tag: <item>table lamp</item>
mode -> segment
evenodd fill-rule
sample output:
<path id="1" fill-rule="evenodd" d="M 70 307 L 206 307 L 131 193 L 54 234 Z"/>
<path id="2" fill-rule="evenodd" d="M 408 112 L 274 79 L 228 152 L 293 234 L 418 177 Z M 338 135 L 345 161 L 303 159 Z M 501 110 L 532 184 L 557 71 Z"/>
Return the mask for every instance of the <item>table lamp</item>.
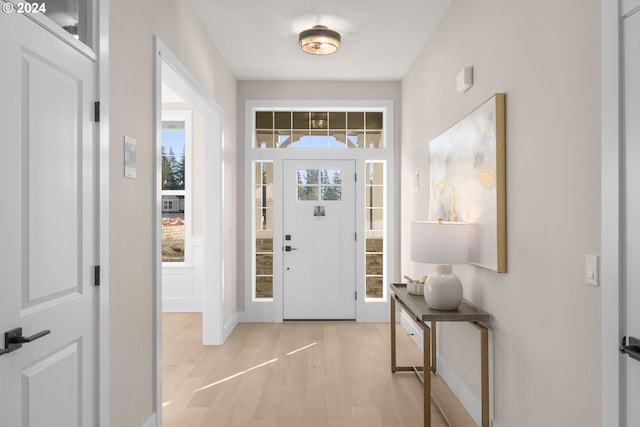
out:
<path id="1" fill-rule="evenodd" d="M 463 289 L 460 280 L 452 271 L 452 264 L 459 264 L 468 262 L 469 256 L 469 237 L 470 225 L 462 222 L 446 222 L 439 221 L 413 221 L 411 232 L 411 259 L 416 262 L 436 264 L 435 272 L 430 274 L 425 284 L 424 298 L 429 307 L 436 310 L 456 310 L 462 301 Z"/>

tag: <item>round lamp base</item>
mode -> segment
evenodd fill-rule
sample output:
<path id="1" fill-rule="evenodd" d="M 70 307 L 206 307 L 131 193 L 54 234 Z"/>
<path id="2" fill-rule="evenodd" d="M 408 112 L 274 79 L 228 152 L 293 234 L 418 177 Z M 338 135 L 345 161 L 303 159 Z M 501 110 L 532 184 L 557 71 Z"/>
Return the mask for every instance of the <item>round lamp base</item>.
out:
<path id="1" fill-rule="evenodd" d="M 463 289 L 460 280 L 456 275 L 452 273 L 452 269 L 451 265 L 440 264 L 436 266 L 436 271 L 429 276 L 424 287 L 424 298 L 429 307 L 436 310 L 456 310 L 462 301 L 463 295 Z"/>

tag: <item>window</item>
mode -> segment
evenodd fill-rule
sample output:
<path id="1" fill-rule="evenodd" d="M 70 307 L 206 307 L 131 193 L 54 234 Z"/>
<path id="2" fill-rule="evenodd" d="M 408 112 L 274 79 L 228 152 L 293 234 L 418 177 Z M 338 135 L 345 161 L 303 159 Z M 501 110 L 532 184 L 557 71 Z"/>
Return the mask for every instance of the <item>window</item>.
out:
<path id="1" fill-rule="evenodd" d="M 255 176 L 254 180 L 255 186 L 254 201 L 255 199 L 255 221 L 254 225 L 255 241 L 255 288 L 254 297 L 257 299 L 269 299 L 273 298 L 273 162 L 255 162 L 254 172 Z"/>
<path id="2" fill-rule="evenodd" d="M 303 201 L 314 201 L 318 200 L 327 201 L 338 201 L 342 200 L 342 170 L 329 170 L 307 169 L 297 171 L 297 184 L 298 200 Z"/>
<path id="3" fill-rule="evenodd" d="M 383 127 L 383 113 L 378 111 L 368 112 L 359 112 L 291 111 L 256 111 L 255 120 L 256 125 L 254 147 L 263 148 L 384 148 Z"/>
<path id="4" fill-rule="evenodd" d="M 89 0 L 60 0 L 58 1 L 43 1 L 39 3 L 24 3 L 24 11 L 28 12 L 38 4 L 40 7 L 39 11 L 50 19 L 75 38 L 90 47 L 92 47 L 93 43 L 91 35 L 92 25 L 91 13 L 93 8 L 97 8 L 97 3 Z"/>
<path id="5" fill-rule="evenodd" d="M 190 163 L 186 154 L 190 152 L 191 124 L 191 111 L 174 111 L 170 112 L 163 112 L 162 131 L 161 163 L 162 173 L 162 263 L 186 263 L 188 250 L 187 240 L 188 236 L 189 202 L 187 195 L 190 173 Z M 171 120 L 167 119 L 171 115 Z"/>
<path id="6" fill-rule="evenodd" d="M 365 268 L 366 292 L 366 298 L 384 298 L 383 285 L 385 283 L 384 274 L 384 261 L 385 247 L 384 243 L 385 227 L 385 222 L 384 215 L 385 211 L 384 184 L 385 180 L 384 173 L 384 162 L 373 162 L 367 161 L 365 165 L 365 223 L 366 247 L 365 252 L 366 264 Z"/>

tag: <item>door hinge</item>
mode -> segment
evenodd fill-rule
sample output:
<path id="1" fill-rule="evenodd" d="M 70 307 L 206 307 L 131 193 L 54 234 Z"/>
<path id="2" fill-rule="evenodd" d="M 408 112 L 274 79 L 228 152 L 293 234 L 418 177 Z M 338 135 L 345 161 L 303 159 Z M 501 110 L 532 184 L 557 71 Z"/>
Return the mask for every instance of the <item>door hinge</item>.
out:
<path id="1" fill-rule="evenodd" d="M 358 233 L 357 232 L 353 233 L 355 234 L 355 241 L 359 240 L 358 239 L 357 236 L 358 238 Z"/>
<path id="2" fill-rule="evenodd" d="M 100 266 L 98 265 L 96 266 L 94 266 L 94 286 L 100 286 Z"/>
<path id="3" fill-rule="evenodd" d="M 355 182 L 357 182 L 357 178 L 358 174 L 357 173 L 353 174 L 355 175 Z"/>
<path id="4" fill-rule="evenodd" d="M 94 121 L 96 122 L 100 122 L 100 103 L 101 102 L 97 101 L 95 102 L 94 103 Z"/>
<path id="5" fill-rule="evenodd" d="M 357 300 L 357 291 L 355 291 L 355 300 Z"/>

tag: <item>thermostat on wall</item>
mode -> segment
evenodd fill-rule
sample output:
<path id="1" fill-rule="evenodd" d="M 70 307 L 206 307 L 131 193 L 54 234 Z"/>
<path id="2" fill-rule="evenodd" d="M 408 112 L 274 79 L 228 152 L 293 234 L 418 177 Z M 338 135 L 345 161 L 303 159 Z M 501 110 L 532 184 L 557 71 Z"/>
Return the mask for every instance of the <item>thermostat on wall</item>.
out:
<path id="1" fill-rule="evenodd" d="M 130 178 L 136 178 L 136 140 L 133 138 L 125 135 L 124 140 L 124 171 L 125 177 Z"/>

